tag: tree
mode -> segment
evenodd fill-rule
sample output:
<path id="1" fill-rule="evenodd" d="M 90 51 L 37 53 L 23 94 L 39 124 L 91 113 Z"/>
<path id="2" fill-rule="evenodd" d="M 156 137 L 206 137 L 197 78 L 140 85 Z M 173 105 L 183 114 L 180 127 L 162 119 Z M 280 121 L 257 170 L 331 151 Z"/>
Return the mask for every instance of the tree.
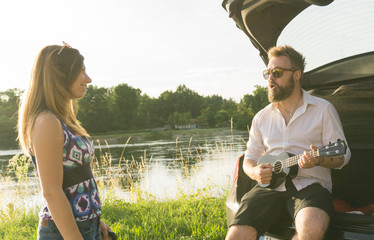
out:
<path id="1" fill-rule="evenodd" d="M 201 115 L 197 118 L 201 125 L 204 125 L 208 127 L 215 127 L 216 123 L 216 119 L 215 118 L 216 113 L 208 107 L 201 111 Z"/>
<path id="2" fill-rule="evenodd" d="M 238 105 L 232 98 L 227 100 L 217 95 L 202 97 L 196 92 L 183 85 L 178 86 L 175 92 L 171 91 L 165 91 L 157 98 L 152 98 L 145 94 L 142 95 L 140 89 L 136 89 L 126 84 L 121 84 L 111 88 L 98 87 L 90 85 L 87 89 L 86 96 L 78 101 L 79 106 L 78 119 L 86 130 L 90 133 L 98 133 L 112 131 L 151 128 L 164 126 L 168 122 L 171 124 L 188 124 L 191 118 L 197 118 L 201 126 L 213 127 L 217 126 L 227 126 L 232 118 L 237 129 L 246 129 L 250 124 L 254 115 L 261 109 L 268 104 L 266 87 L 257 86 L 251 95 L 245 94 Z M 16 139 L 17 135 L 16 131 L 18 103 L 20 96 L 22 92 L 17 89 L 11 89 L 4 92 L 0 92 L 0 147 L 4 148 L 17 147 Z"/>
<path id="3" fill-rule="evenodd" d="M 173 124 L 181 126 L 185 126 L 189 124 L 192 117 L 190 112 L 181 113 L 179 112 L 174 112 L 170 120 Z"/>
<path id="4" fill-rule="evenodd" d="M 205 108 L 209 107 L 211 111 L 218 112 L 221 108 L 221 107 L 224 102 L 223 98 L 220 96 L 216 95 L 212 95 L 212 96 L 205 97 L 203 102 L 203 107 Z"/>
<path id="5" fill-rule="evenodd" d="M 197 93 L 189 89 L 185 85 L 181 85 L 177 87 L 176 92 L 168 91 L 163 92 L 156 101 L 157 102 L 156 106 L 159 111 L 160 116 L 164 119 L 173 119 L 173 112 L 185 113 L 190 112 L 192 118 L 195 118 L 200 115 L 201 110 L 203 101 L 203 97 Z"/>
<path id="6" fill-rule="evenodd" d="M 122 130 L 127 130 L 135 128 L 135 122 L 137 114 L 137 108 L 140 102 L 141 91 L 140 89 L 136 89 L 126 84 L 120 84 L 113 88 L 112 100 L 115 119 L 115 125 L 117 129 Z"/>
<path id="7" fill-rule="evenodd" d="M 266 87 L 262 87 L 258 85 L 255 85 L 256 88 L 251 95 L 244 95 L 243 98 L 248 105 L 253 111 L 255 113 L 256 113 L 269 104 L 268 98 L 267 95 L 267 89 Z"/>
<path id="8" fill-rule="evenodd" d="M 174 105 L 173 92 L 171 91 L 163 91 L 165 92 L 161 93 L 158 99 L 156 99 L 156 103 L 155 107 L 157 108 L 159 116 L 160 117 L 166 121 L 172 114 L 175 110 L 176 107 Z"/>
<path id="9" fill-rule="evenodd" d="M 238 103 L 237 103 L 232 99 L 224 100 L 226 99 L 224 99 L 220 109 L 218 112 L 220 115 L 220 117 L 218 119 L 216 116 L 216 120 L 217 124 L 224 126 L 231 124 L 231 119 L 236 119 L 238 115 L 237 109 L 238 107 Z M 221 118 L 224 117 L 224 119 Z"/>
<path id="10" fill-rule="evenodd" d="M 17 147 L 17 133 L 16 129 L 17 123 L 17 118 L 18 104 L 22 91 L 15 89 L 10 89 L 4 92 L 0 92 L 0 144 L 1 148 L 13 148 Z"/>
<path id="11" fill-rule="evenodd" d="M 190 112 L 192 117 L 195 118 L 199 115 L 201 110 L 203 99 L 197 92 L 193 91 L 185 86 L 186 85 L 181 85 L 177 87 L 176 91 L 173 95 L 172 100 L 173 98 L 174 108 L 174 112 L 176 111 L 184 113 L 185 112 Z"/>
<path id="12" fill-rule="evenodd" d="M 236 124 L 236 128 L 241 129 L 247 129 L 250 125 L 253 118 L 255 114 L 267 105 L 269 104 L 267 96 L 267 91 L 266 87 L 263 87 L 256 85 L 256 89 L 254 90 L 252 95 L 247 95 L 249 94 L 244 95 L 239 104 L 237 110 L 238 115 L 237 117 Z"/>
<path id="13" fill-rule="evenodd" d="M 88 132 L 93 133 L 97 133 L 115 130 L 115 127 L 113 123 L 114 116 L 110 104 L 110 91 L 103 87 L 99 88 L 96 86 L 89 85 L 87 91 L 84 98 L 83 98 L 78 101 L 79 107 L 78 115 L 77 117 L 81 122 L 83 126 Z"/>
<path id="14" fill-rule="evenodd" d="M 237 114 L 237 111 L 238 103 L 234 101 L 234 100 L 230 98 L 231 99 L 225 100 L 224 100 L 221 106 L 221 110 L 225 111 L 228 118 L 228 119 L 225 120 L 230 120 L 231 118 L 235 118 Z"/>
<path id="15" fill-rule="evenodd" d="M 158 100 L 154 98 L 150 98 L 148 95 L 144 94 L 140 97 L 140 102 L 137 110 L 137 114 L 136 127 L 140 129 L 148 128 L 161 127 L 165 125 L 166 121 L 162 116 L 160 113 L 159 108 L 160 105 L 157 102 Z"/>
<path id="16" fill-rule="evenodd" d="M 227 119 L 228 119 L 226 111 L 222 110 L 218 110 L 220 111 L 216 112 L 215 117 L 214 117 L 216 125 L 220 126 L 224 126 L 228 125 L 228 123 Z"/>

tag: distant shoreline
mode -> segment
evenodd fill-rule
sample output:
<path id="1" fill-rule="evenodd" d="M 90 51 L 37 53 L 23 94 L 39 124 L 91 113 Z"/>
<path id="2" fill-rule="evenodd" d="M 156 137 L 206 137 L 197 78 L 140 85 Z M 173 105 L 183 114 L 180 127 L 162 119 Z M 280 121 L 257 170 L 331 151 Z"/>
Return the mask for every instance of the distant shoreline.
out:
<path id="1" fill-rule="evenodd" d="M 165 139 L 176 140 L 176 138 L 188 138 L 195 136 L 210 136 L 218 133 L 224 135 L 232 135 L 230 134 L 238 135 L 247 136 L 246 131 L 233 129 L 231 133 L 231 128 L 225 127 L 221 127 L 219 128 L 208 128 L 192 129 L 178 130 L 174 129 L 169 131 L 170 130 L 165 130 L 153 129 L 123 132 L 117 132 L 102 134 L 92 134 L 91 137 L 92 141 L 94 142 L 95 148 L 99 148 L 98 143 L 99 141 L 101 145 L 105 144 L 105 140 L 109 144 L 125 144 L 131 136 L 130 143 L 140 143 L 146 141 L 158 140 Z M 21 149 L 7 149 L 1 150 L 0 148 L 0 157 L 7 156 L 11 156 L 22 153 Z M 247 139 L 246 137 L 242 138 Z"/>

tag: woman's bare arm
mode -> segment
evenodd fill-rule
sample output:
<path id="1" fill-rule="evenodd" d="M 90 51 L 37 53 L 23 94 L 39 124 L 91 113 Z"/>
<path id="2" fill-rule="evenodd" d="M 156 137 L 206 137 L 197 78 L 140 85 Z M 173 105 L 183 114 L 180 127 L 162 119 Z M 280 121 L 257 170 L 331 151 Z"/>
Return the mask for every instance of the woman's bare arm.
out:
<path id="1" fill-rule="evenodd" d="M 63 151 L 64 135 L 62 129 L 61 124 L 57 118 L 52 114 L 48 113 L 42 113 L 37 118 L 32 133 L 32 151 L 36 158 L 37 167 L 42 189 L 43 195 L 47 203 L 48 208 L 58 228 L 64 239 L 83 239 L 76 224 L 71 207 L 62 189 L 63 175 L 63 159 L 62 161 Z"/>

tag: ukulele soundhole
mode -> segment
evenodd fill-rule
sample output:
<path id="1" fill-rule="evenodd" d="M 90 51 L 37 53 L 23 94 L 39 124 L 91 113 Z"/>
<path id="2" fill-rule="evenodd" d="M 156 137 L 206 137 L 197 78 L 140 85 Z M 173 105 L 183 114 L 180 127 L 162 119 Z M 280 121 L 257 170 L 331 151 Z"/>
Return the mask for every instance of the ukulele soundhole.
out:
<path id="1" fill-rule="evenodd" d="M 273 171 L 274 173 L 279 174 L 282 170 L 283 169 L 283 165 L 281 161 L 277 160 L 274 164 L 273 167 Z"/>

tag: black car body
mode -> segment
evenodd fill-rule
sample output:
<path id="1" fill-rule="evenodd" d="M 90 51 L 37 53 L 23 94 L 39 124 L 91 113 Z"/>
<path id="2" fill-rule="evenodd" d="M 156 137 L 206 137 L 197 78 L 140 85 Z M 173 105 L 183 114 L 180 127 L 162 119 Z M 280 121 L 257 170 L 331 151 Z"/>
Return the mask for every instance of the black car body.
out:
<path id="1" fill-rule="evenodd" d="M 374 239 L 374 212 L 367 211 L 363 214 L 358 210 L 374 208 L 374 13 L 374 4 L 369 0 L 347 1 L 343 0 L 224 0 L 222 4 L 239 29 L 247 35 L 253 45 L 258 51 L 266 66 L 268 62 L 267 51 L 271 47 L 282 44 L 289 44 L 306 56 L 307 67 L 302 80 L 302 87 L 313 95 L 325 98 L 333 104 L 339 113 L 350 150 L 352 154 L 349 164 L 341 170 L 332 169 L 333 195 L 337 212 L 331 222 L 326 239 Z M 227 200 L 227 211 L 228 223 L 230 222 L 241 198 L 255 183 L 245 175 L 242 169 L 242 158 L 239 158 L 235 174 L 234 182 Z M 278 239 L 289 239 L 294 233 L 293 223 L 286 213 L 278 224 L 268 231 L 265 235 Z M 344 213 L 338 203 L 344 203 L 348 210 Z M 322 12 L 322 14 L 312 15 L 317 12 Z M 310 39 L 316 36 L 316 40 Z M 297 21 L 300 16 L 301 20 Z"/>

